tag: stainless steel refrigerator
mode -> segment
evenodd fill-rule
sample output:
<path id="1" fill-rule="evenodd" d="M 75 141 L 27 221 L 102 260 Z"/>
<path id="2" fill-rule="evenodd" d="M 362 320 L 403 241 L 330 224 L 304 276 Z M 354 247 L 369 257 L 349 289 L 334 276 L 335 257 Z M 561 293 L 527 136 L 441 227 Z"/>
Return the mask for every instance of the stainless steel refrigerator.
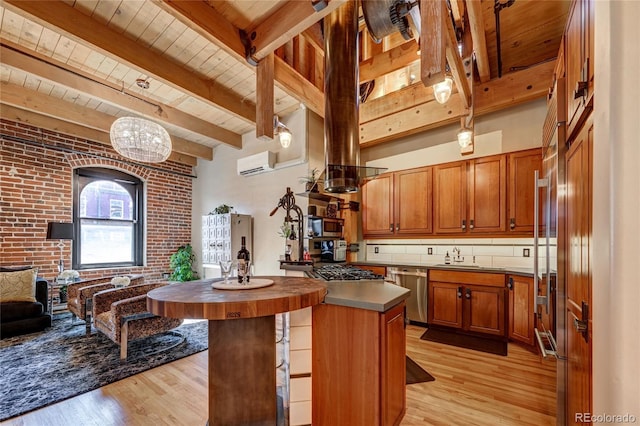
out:
<path id="1" fill-rule="evenodd" d="M 543 130 L 543 154 L 542 172 L 535 176 L 536 195 L 534 205 L 536 216 L 534 224 L 534 289 L 536 300 L 535 308 L 537 319 L 536 338 L 544 357 L 554 357 L 557 363 L 557 424 L 566 424 L 565 402 L 567 373 L 566 356 L 567 349 L 565 276 L 564 269 L 566 247 L 564 227 L 565 221 L 564 205 L 566 174 L 565 176 L 566 129 L 565 78 L 556 80 L 550 93 L 547 105 L 547 113 Z"/>

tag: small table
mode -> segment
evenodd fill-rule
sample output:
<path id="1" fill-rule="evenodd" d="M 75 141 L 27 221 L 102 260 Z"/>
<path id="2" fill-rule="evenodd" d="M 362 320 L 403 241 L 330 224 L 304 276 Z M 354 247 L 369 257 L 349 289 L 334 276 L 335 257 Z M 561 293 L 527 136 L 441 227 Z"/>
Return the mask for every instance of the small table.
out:
<path id="1" fill-rule="evenodd" d="M 212 279 L 173 284 L 150 291 L 147 296 L 147 307 L 153 314 L 174 318 L 209 319 L 209 345 L 208 349 L 209 381 L 209 425 L 249 424 L 254 425 L 276 425 L 276 400 L 275 314 L 292 311 L 321 303 L 327 291 L 326 284 L 316 279 L 297 277 L 269 276 L 264 278 L 273 280 L 274 284 L 268 287 L 246 290 L 217 290 L 211 288 Z"/>
<path id="2" fill-rule="evenodd" d="M 52 280 L 48 280 L 48 302 L 49 306 L 48 309 L 50 314 L 53 315 L 54 311 L 62 311 L 67 309 L 67 305 L 66 302 L 61 302 L 59 296 L 61 287 L 68 285 L 70 283 L 60 281 L 59 283 L 56 277 Z M 58 302 L 54 304 L 54 296 L 56 291 L 58 291 Z"/>

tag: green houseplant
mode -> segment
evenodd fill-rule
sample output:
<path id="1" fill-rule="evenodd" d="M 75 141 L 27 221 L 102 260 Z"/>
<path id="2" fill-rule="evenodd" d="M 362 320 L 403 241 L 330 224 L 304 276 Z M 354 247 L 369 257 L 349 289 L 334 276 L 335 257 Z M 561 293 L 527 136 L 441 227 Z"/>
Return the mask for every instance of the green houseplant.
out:
<path id="1" fill-rule="evenodd" d="M 213 210 L 210 214 L 224 214 L 229 213 L 232 211 L 233 207 L 225 204 L 221 204 Z"/>
<path id="2" fill-rule="evenodd" d="M 188 243 L 187 245 L 179 247 L 176 252 L 171 255 L 170 262 L 170 267 L 172 270 L 169 280 L 182 282 L 194 280 L 198 278 L 196 272 L 192 270 L 192 266 L 195 259 L 195 255 L 193 252 L 193 247 Z"/>
<path id="3" fill-rule="evenodd" d="M 316 182 L 319 177 L 320 172 L 318 168 L 314 168 L 308 171 L 308 175 L 300 178 L 300 183 L 305 183 L 305 192 L 318 192 L 318 188 Z"/>

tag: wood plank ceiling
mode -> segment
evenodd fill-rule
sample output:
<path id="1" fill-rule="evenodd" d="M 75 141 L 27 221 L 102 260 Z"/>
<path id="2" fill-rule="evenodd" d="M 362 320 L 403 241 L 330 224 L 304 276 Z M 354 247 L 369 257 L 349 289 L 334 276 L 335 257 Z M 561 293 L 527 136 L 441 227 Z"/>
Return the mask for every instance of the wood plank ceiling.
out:
<path id="1" fill-rule="evenodd" d="M 45 1 L 1 0 L 0 5 L 0 116 L 109 144 L 108 130 L 115 117 L 130 115 L 143 116 L 163 124 L 172 136 L 174 153 L 172 159 L 194 164 L 196 158 L 212 159 L 214 148 L 222 143 L 241 149 L 241 134 L 255 130 L 260 137 L 273 137 L 272 114 L 284 115 L 303 105 L 320 115 L 324 115 L 322 18 L 349 0 L 332 0 L 318 12 L 314 8 L 315 0 L 49 0 Z M 423 27 L 421 46 L 414 40 L 404 40 L 398 33 L 387 37 L 379 44 L 373 43 L 362 23 L 360 70 L 361 82 L 374 81 L 374 90 L 360 106 L 360 135 L 362 147 L 392 141 L 396 138 L 459 121 L 472 101 L 476 116 L 545 96 L 552 77 L 553 63 L 558 51 L 570 3 L 562 0 L 546 1 L 451 0 L 447 2 L 420 0 Z M 424 57 L 429 36 L 441 41 L 456 82 L 458 96 L 454 96 L 443 106 L 434 101 L 431 87 L 419 68 L 439 57 L 434 51 Z M 469 87 L 463 72 L 468 71 L 472 51 L 475 55 L 474 85 Z M 248 62 L 240 33 L 246 34 L 253 49 Z M 444 19 L 431 26 L 432 13 L 441 13 Z M 497 33 L 495 10 L 500 9 L 500 25 Z M 496 38 L 498 32 L 502 40 L 498 49 Z"/>

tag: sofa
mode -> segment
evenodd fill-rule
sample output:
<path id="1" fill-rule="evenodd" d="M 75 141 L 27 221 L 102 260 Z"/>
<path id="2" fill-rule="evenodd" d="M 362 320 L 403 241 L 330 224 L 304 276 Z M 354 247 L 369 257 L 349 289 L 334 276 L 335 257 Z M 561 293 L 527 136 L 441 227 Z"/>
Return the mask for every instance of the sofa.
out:
<path id="1" fill-rule="evenodd" d="M 51 315 L 48 311 L 48 282 L 37 276 L 37 269 L 30 267 L 24 267 L 12 268 L 0 267 L 0 338 L 4 338 L 41 331 L 51 326 L 52 322 Z"/>

